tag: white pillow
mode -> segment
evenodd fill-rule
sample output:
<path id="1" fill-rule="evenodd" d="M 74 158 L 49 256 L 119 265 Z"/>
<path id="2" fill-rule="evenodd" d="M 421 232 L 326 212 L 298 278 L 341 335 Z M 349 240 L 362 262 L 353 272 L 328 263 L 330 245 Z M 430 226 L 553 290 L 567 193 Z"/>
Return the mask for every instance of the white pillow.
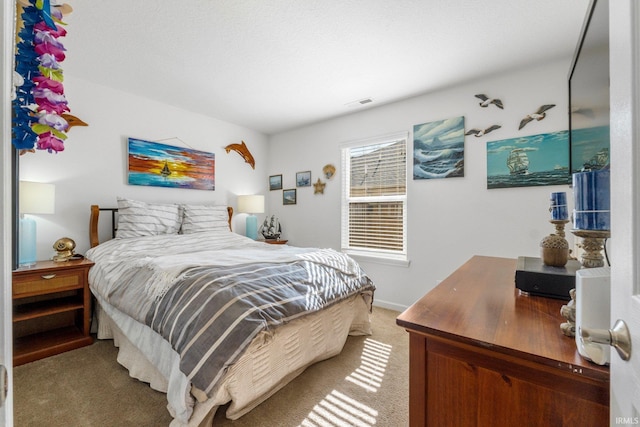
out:
<path id="1" fill-rule="evenodd" d="M 228 219 L 229 219 L 227 208 L 226 206 L 210 206 L 190 205 L 186 204 L 181 206 L 183 211 L 182 234 L 189 234 L 210 231 L 230 231 Z"/>
<path id="2" fill-rule="evenodd" d="M 180 228 L 181 220 L 179 205 L 175 204 L 157 204 L 121 198 L 117 197 L 118 209 L 118 226 L 116 232 L 116 238 L 128 238 L 154 235 L 169 234 L 177 234 Z"/>

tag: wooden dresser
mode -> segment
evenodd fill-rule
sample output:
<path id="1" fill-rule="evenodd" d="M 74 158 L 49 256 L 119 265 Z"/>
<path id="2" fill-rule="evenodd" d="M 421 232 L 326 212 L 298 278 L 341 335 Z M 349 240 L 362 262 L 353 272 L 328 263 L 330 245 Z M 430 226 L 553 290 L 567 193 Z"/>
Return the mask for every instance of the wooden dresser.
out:
<path id="1" fill-rule="evenodd" d="M 581 426 L 603 427 L 609 424 L 609 369 L 592 363 L 580 357 L 573 339 L 562 334 L 559 326 L 564 320 L 559 313 L 564 301 L 520 294 L 514 284 L 516 259 L 475 256 L 397 318 L 397 324 L 409 331 L 410 347 L 410 426 L 456 427 L 471 426 Z"/>

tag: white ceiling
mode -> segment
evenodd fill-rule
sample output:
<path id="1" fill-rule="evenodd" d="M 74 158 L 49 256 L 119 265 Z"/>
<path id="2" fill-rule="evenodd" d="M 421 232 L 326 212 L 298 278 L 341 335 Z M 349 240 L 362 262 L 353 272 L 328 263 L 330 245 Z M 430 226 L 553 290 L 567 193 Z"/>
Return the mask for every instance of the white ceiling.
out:
<path id="1" fill-rule="evenodd" d="M 143 96 L 270 134 L 424 93 L 480 77 L 532 65 L 542 61 L 566 59 L 568 70 L 586 12 L 588 0 L 201 0 L 66 0 L 74 9 L 65 19 L 69 33 L 63 40 L 68 52 L 63 67 L 70 75 Z M 357 108 L 349 103 L 370 97 L 374 102 Z"/>

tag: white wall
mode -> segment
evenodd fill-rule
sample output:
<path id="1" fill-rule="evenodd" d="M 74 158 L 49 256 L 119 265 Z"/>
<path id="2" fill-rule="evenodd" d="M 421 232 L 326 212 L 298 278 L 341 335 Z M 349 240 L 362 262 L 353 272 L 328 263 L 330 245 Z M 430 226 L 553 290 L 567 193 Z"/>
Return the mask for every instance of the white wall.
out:
<path id="1" fill-rule="evenodd" d="M 89 248 L 88 227 L 90 204 L 97 204 L 107 207 L 115 207 L 117 195 L 152 202 L 184 202 L 208 204 L 228 204 L 235 207 L 237 194 L 265 193 L 267 187 L 266 158 L 267 138 L 264 134 L 232 124 L 74 78 L 71 70 L 65 69 L 65 92 L 72 114 L 88 123 L 89 127 L 75 127 L 69 130 L 64 152 L 56 154 L 39 151 L 21 156 L 20 177 L 25 180 L 54 183 L 56 187 L 56 211 L 54 215 L 37 215 L 37 259 L 50 259 L 54 240 L 66 236 L 75 240 L 78 253 L 83 253 Z M 127 137 L 154 141 L 177 137 L 163 143 L 215 153 L 215 191 L 210 191 L 127 185 Z M 225 153 L 224 146 L 245 140 L 256 161 L 255 171 L 235 152 Z M 244 214 L 240 214 L 234 222 L 234 230 L 244 233 Z"/>
<path id="2" fill-rule="evenodd" d="M 520 256 L 539 256 L 539 244 L 541 239 L 555 230 L 549 222 L 549 192 L 567 191 L 568 200 L 572 198 L 569 185 L 486 190 L 486 142 L 490 141 L 564 130 L 568 128 L 567 76 L 570 62 L 569 58 L 559 62 L 479 80 L 408 100 L 367 110 L 270 137 L 269 162 L 269 175 L 283 173 L 283 188 L 295 188 L 295 172 L 311 170 L 313 183 L 320 177 L 324 164 L 333 163 L 338 169 L 336 176 L 328 182 L 323 195 L 313 195 L 313 188 L 298 188 L 297 205 L 282 206 L 282 191 L 270 191 L 268 197 L 272 212 L 280 218 L 283 228 L 283 235 L 292 245 L 340 248 L 340 202 L 341 196 L 340 143 L 400 131 L 409 131 L 412 136 L 413 125 L 464 115 L 466 129 L 499 124 L 502 128 L 481 138 L 467 136 L 465 143 L 465 177 L 434 180 L 412 180 L 412 173 L 408 185 L 408 249 L 411 262 L 409 267 L 392 266 L 361 260 L 361 265 L 377 285 L 376 304 L 401 310 L 416 301 L 474 254 L 516 258 Z M 557 104 L 543 121 L 530 123 L 518 132 L 520 120 L 540 106 L 549 103 Z M 504 111 L 494 107 L 480 108 L 474 94 L 483 93 L 503 100 Z M 568 242 L 573 246 L 573 236 L 567 233 Z"/>
<path id="3" fill-rule="evenodd" d="M 80 254 L 88 248 L 88 216 L 91 203 L 114 207 L 116 195 L 158 202 L 192 202 L 236 205 L 235 195 L 266 192 L 267 214 L 277 214 L 282 223 L 284 236 L 292 245 L 340 248 L 340 143 L 400 131 L 412 131 L 413 125 L 463 115 L 466 129 L 498 123 L 502 128 L 482 138 L 466 137 L 465 178 L 408 181 L 408 247 L 411 264 L 408 268 L 361 261 L 363 267 L 377 285 L 376 302 L 381 305 L 401 309 L 414 302 L 474 254 L 510 257 L 539 255 L 539 241 L 554 230 L 548 222 L 549 192 L 570 190 L 568 186 L 553 186 L 486 190 L 486 141 L 564 130 L 567 126 L 567 60 L 470 83 L 396 103 L 367 110 L 267 138 L 258 132 L 74 78 L 71 70 L 65 70 L 65 90 L 72 113 L 87 122 L 90 126 L 71 128 L 65 151 L 58 154 L 40 152 L 21 156 L 21 179 L 55 183 L 56 187 L 56 214 L 38 216 L 38 259 L 48 259 L 53 251 L 51 246 L 56 239 L 65 236 L 75 239 Z M 155 141 L 175 137 L 167 143 L 216 153 L 216 188 L 215 192 L 134 186 L 126 185 L 126 140 L 128 136 Z M 284 188 L 295 188 L 295 172 L 311 170 L 314 183 L 328 162 L 339 168 L 333 179 L 328 181 L 323 194 L 313 195 L 313 187 L 298 188 L 297 205 L 282 206 L 282 191 L 267 191 L 267 176 L 282 173 Z M 248 144 L 256 160 L 256 170 L 251 169 L 236 153 L 225 153 L 223 146 L 241 140 Z M 521 131 L 516 130 L 521 118 L 546 103 L 556 103 L 545 120 L 531 123 Z M 485 93 L 503 100 L 506 109 L 479 108 L 475 93 Z M 238 215 L 233 227 L 241 234 L 244 230 L 244 215 Z"/>

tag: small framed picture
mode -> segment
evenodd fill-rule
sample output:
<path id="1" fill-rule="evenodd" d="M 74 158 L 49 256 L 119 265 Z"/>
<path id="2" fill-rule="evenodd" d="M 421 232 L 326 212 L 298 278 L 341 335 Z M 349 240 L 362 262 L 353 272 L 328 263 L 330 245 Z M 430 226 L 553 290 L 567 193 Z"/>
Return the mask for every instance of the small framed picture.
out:
<path id="1" fill-rule="evenodd" d="M 303 172 L 297 172 L 296 175 L 296 186 L 299 187 L 306 187 L 311 186 L 311 172 L 309 171 L 305 171 Z"/>
<path id="2" fill-rule="evenodd" d="M 287 190 L 283 190 L 283 205 L 294 205 L 296 204 L 297 194 L 297 190 L 295 189 L 285 189 Z"/>
<path id="3" fill-rule="evenodd" d="M 269 189 L 272 190 L 278 190 L 282 189 L 282 176 L 281 174 L 279 175 L 275 175 L 269 176 Z"/>

